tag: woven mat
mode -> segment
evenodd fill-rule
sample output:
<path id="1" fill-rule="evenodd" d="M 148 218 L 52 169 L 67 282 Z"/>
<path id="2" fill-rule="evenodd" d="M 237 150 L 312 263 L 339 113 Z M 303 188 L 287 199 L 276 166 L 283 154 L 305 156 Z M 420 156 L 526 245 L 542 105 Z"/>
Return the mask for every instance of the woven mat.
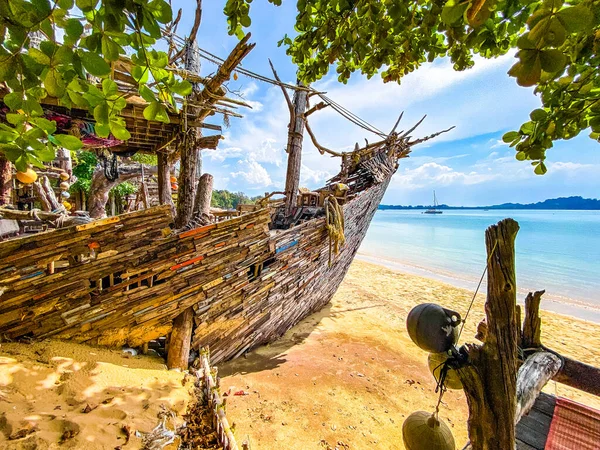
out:
<path id="1" fill-rule="evenodd" d="M 600 412 L 588 407 L 564 398 L 557 398 L 553 418 L 551 423 L 545 450 L 600 450 Z"/>

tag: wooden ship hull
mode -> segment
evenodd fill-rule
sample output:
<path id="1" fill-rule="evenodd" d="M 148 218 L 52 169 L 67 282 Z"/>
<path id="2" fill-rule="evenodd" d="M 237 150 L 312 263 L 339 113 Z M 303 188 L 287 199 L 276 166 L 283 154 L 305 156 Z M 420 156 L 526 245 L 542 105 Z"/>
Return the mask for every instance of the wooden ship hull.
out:
<path id="1" fill-rule="evenodd" d="M 274 340 L 303 318 L 327 304 L 343 279 L 396 168 L 394 159 L 387 157 L 387 164 L 380 165 L 376 176 L 357 175 L 343 207 L 345 222 L 345 244 L 329 264 L 329 239 L 324 216 L 311 219 L 285 230 L 270 229 L 272 210 L 265 208 L 223 221 L 181 232 L 171 231 L 173 219 L 168 205 L 20 238 L 0 243 L 0 335 L 10 340 L 26 336 L 34 338 L 50 337 L 107 346 L 127 345 L 136 347 L 170 333 L 175 317 L 188 308 L 193 308 L 195 328 L 192 340 L 192 348 L 210 346 L 213 361 L 218 362 L 240 355 L 251 348 Z"/>

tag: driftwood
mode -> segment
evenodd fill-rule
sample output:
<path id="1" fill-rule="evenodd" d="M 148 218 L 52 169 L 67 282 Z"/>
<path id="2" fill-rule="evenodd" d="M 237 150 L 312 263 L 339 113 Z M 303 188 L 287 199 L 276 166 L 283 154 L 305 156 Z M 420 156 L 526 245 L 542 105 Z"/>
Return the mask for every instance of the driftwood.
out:
<path id="1" fill-rule="evenodd" d="M 552 353 L 546 352 L 537 352 L 527 358 L 519 369 L 518 373 L 516 394 L 517 398 L 517 403 L 515 419 L 515 424 L 518 423 L 522 416 L 527 414 L 533 406 L 538 396 L 542 389 L 558 372 L 562 365 L 561 359 Z"/>
<path id="2" fill-rule="evenodd" d="M 519 226 L 513 219 L 506 219 L 486 229 L 486 245 L 488 256 L 488 291 L 485 307 L 488 327 L 485 342 L 482 346 L 470 345 L 469 350 L 470 365 L 457 371 L 463 385 L 469 409 L 468 427 L 471 444 L 475 450 L 507 450 L 515 447 L 515 426 L 519 325 L 517 324 L 514 243 Z"/>
<path id="3" fill-rule="evenodd" d="M 44 211 L 53 211 L 64 210 L 64 208 L 58 201 L 49 180 L 46 176 L 41 176 L 37 181 L 33 183 L 33 189 Z"/>
<path id="4" fill-rule="evenodd" d="M 27 211 L 23 211 L 4 208 L 0 208 L 0 217 L 5 219 L 20 220 L 36 220 L 42 222 L 52 222 L 59 228 L 68 227 L 68 226 L 85 224 L 93 221 L 94 220 L 87 216 L 69 216 L 62 213 L 55 213 L 37 210 Z"/>
<path id="5" fill-rule="evenodd" d="M 190 351 L 194 312 L 190 306 L 173 320 L 173 328 L 170 336 L 167 360 L 167 367 L 170 369 L 187 369 Z"/>

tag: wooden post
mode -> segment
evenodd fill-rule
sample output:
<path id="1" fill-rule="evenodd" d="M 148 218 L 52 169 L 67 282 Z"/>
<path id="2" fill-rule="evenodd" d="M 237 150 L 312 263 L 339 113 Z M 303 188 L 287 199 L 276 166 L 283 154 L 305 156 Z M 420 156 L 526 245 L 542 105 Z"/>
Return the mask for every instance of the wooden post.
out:
<path id="1" fill-rule="evenodd" d="M 206 173 L 200 177 L 197 188 L 195 201 L 194 208 L 194 212 L 193 216 L 196 217 L 202 216 L 203 214 L 210 215 L 210 209 L 212 197 L 213 185 L 213 175 Z"/>
<path id="2" fill-rule="evenodd" d="M 159 204 L 164 205 L 170 205 L 174 213 L 174 209 L 170 179 L 171 173 L 171 164 L 167 154 L 160 152 L 157 155 L 158 163 L 157 161 L 158 171 L 158 190 Z"/>
<path id="3" fill-rule="evenodd" d="M 488 289 L 485 307 L 487 319 L 487 331 L 485 343 L 481 346 L 474 345 L 468 346 L 471 365 L 457 371 L 463 385 L 469 409 L 468 431 L 473 450 L 507 450 L 515 448 L 515 426 L 519 331 L 520 327 L 517 322 L 515 260 L 514 242 L 519 228 L 518 223 L 511 219 L 506 219 L 486 229 L 486 245 L 488 257 Z"/>
<path id="4" fill-rule="evenodd" d="M 167 367 L 170 369 L 180 368 L 178 369 L 187 369 L 191 343 L 193 319 L 193 308 L 189 307 L 173 320 L 173 327 L 169 342 L 167 358 Z"/>
<path id="5" fill-rule="evenodd" d="M 538 348 L 542 347 L 540 333 L 541 335 L 541 320 L 539 314 L 539 309 L 541 298 L 545 291 L 536 291 L 533 295 L 530 291 L 525 300 L 525 317 L 523 325 L 522 342 L 522 347 L 525 349 Z"/>
<path id="6" fill-rule="evenodd" d="M 295 90 L 293 102 L 294 113 L 291 118 L 288 130 L 288 146 L 287 144 L 288 159 L 285 190 L 286 199 L 285 208 L 286 215 L 291 215 L 293 210 L 296 206 L 300 179 L 302 148 L 304 125 L 304 114 L 307 108 L 308 92 L 304 90 Z M 302 86 L 301 82 L 297 83 Z"/>
<path id="7" fill-rule="evenodd" d="M 8 205 L 12 204 L 12 187 L 13 183 L 12 176 L 12 167 L 10 162 L 0 153 L 0 206 Z"/>

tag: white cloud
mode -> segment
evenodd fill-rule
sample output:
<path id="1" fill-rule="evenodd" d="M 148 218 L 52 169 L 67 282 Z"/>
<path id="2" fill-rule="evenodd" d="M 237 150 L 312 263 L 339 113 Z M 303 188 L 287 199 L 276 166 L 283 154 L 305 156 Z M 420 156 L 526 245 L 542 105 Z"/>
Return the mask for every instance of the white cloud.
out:
<path id="1" fill-rule="evenodd" d="M 456 184 L 471 185 L 483 183 L 498 178 L 500 174 L 480 173 L 473 171 L 466 172 L 458 171 L 448 166 L 439 164 L 434 162 L 429 162 L 412 169 L 408 168 L 398 171 L 393 179 L 393 184 L 402 186 L 407 189 L 422 189 L 426 187 L 437 187 L 448 186 Z"/>
<path id="2" fill-rule="evenodd" d="M 240 178 L 250 185 L 254 188 L 262 188 L 267 187 L 273 184 L 268 171 L 259 163 L 253 160 L 238 160 L 238 166 L 242 169 L 239 171 L 230 173 L 231 177 L 235 179 Z"/>

